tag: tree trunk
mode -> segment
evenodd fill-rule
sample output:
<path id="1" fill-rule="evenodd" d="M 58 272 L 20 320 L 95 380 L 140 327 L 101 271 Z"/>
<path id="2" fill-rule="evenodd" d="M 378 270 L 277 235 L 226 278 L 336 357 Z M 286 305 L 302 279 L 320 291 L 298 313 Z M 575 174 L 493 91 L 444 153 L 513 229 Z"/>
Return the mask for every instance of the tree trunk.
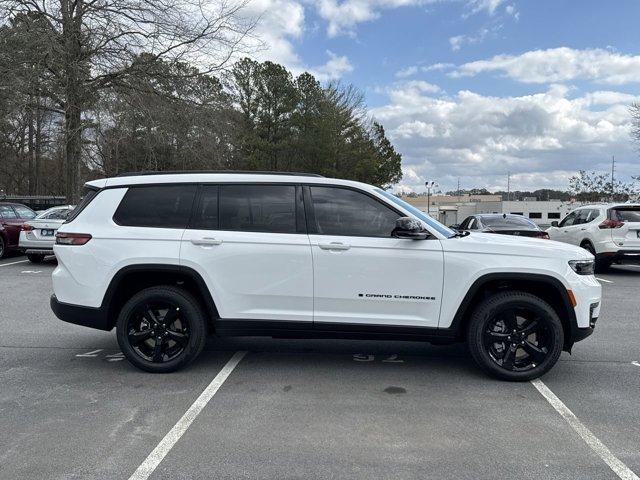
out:
<path id="1" fill-rule="evenodd" d="M 65 194 L 67 204 L 76 204 L 78 199 L 78 171 L 81 158 L 82 138 L 82 126 L 81 122 L 82 104 L 82 80 L 80 76 L 81 49 L 80 44 L 81 35 L 79 18 L 74 17 L 71 9 L 70 0 L 62 0 L 61 7 L 63 22 L 63 34 L 65 45 L 65 77 L 66 82 L 65 117 Z M 79 12 L 80 5 L 77 6 Z"/>
<path id="2" fill-rule="evenodd" d="M 28 195 L 35 195 L 35 149 L 34 142 L 35 132 L 34 123 L 33 100 L 31 97 L 29 100 L 30 105 L 28 108 L 28 148 Z"/>

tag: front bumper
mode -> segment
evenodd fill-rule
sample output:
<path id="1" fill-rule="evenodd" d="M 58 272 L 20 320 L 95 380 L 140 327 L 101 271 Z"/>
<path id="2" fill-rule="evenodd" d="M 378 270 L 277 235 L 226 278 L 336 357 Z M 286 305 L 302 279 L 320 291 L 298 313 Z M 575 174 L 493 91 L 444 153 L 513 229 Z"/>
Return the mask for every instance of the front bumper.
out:
<path id="1" fill-rule="evenodd" d="M 97 308 L 68 304 L 58 301 L 55 295 L 52 295 L 50 299 L 50 305 L 53 312 L 57 318 L 63 321 L 74 324 L 101 330 L 109 331 L 113 328 L 109 324 L 106 310 L 101 307 Z"/>

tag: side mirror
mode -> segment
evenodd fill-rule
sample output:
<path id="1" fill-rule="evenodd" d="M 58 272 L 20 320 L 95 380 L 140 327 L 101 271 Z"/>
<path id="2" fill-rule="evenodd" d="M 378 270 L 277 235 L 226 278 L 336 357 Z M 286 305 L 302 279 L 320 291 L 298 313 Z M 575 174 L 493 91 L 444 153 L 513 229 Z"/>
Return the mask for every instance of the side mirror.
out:
<path id="1" fill-rule="evenodd" d="M 552 221 L 551 224 L 552 227 L 558 227 L 559 225 L 558 221 Z"/>
<path id="2" fill-rule="evenodd" d="M 420 221 L 410 217 L 401 217 L 396 220 L 396 225 L 391 235 L 396 238 L 422 240 L 428 238 L 429 234 L 423 227 Z"/>
<path id="3" fill-rule="evenodd" d="M 454 224 L 450 226 L 449 227 L 449 228 L 455 230 L 459 230 L 460 228 L 460 224 Z"/>

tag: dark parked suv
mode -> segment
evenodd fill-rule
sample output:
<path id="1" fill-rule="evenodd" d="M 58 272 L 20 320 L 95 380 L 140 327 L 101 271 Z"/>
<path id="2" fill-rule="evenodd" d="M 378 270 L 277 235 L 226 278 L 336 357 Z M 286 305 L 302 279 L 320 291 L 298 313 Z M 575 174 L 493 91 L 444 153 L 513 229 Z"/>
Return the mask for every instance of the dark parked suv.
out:
<path id="1" fill-rule="evenodd" d="M 19 245 L 19 237 L 22 226 L 25 221 L 35 218 L 36 213 L 29 208 L 20 204 L 4 202 L 0 202 L 0 258 L 3 258 L 8 251 L 14 249 L 18 249 Z"/>

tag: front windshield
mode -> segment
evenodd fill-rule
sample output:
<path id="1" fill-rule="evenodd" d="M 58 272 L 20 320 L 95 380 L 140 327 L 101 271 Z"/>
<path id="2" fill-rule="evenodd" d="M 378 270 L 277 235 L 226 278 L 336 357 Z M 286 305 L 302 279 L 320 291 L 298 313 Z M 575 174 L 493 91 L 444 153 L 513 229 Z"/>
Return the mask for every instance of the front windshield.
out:
<path id="1" fill-rule="evenodd" d="M 457 233 L 450 229 L 420 210 L 390 193 L 376 187 L 376 191 L 392 202 L 406 210 L 435 230 L 446 237 L 453 237 Z"/>

